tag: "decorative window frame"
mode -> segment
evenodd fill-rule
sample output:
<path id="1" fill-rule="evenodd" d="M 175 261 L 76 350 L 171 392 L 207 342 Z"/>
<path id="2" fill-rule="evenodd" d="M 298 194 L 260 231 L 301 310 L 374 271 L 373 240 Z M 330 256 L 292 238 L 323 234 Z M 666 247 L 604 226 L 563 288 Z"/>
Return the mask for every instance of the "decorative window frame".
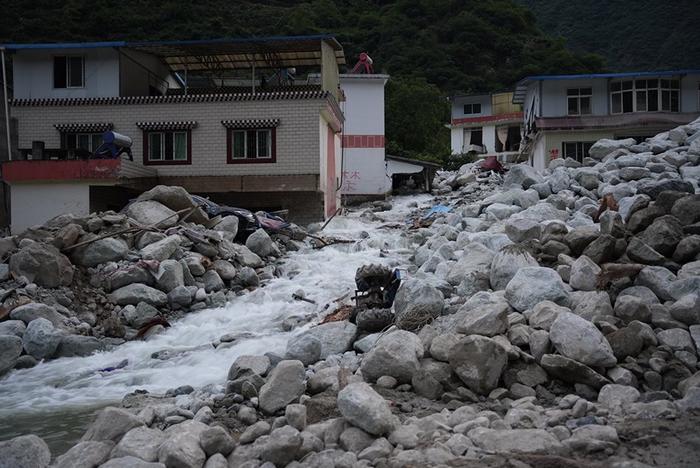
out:
<path id="1" fill-rule="evenodd" d="M 279 119 L 245 119 L 241 120 L 223 120 L 221 123 L 226 129 L 227 164 L 273 164 L 277 162 L 276 157 L 277 156 L 276 129 L 279 124 Z M 266 130 L 270 131 L 270 158 L 261 158 L 257 159 L 249 158 L 233 158 L 233 134 L 237 131 L 258 131 L 260 130 Z"/>
<path id="2" fill-rule="evenodd" d="M 197 127 L 197 121 L 169 121 L 167 122 L 137 122 L 136 126 L 142 130 L 143 144 L 143 166 L 159 166 L 188 165 L 192 165 L 192 129 Z M 182 160 L 153 160 L 149 159 L 149 136 L 153 134 L 167 132 L 184 132 L 186 135 L 186 159 Z"/>

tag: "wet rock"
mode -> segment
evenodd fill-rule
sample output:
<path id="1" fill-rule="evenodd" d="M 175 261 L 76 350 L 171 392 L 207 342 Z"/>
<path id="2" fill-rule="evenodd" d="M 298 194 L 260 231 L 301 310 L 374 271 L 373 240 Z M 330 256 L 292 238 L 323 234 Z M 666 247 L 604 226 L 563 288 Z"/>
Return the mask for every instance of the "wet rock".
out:
<path id="1" fill-rule="evenodd" d="M 118 443 L 124 435 L 132 429 L 144 425 L 141 419 L 125 410 L 113 407 L 108 407 L 100 411 L 81 439 L 81 441 L 110 441 Z"/>
<path id="2" fill-rule="evenodd" d="M 337 322 L 330 322 L 313 327 L 304 332 L 299 338 L 307 335 L 315 337 L 321 344 L 321 352 L 320 359 L 324 359 L 330 355 L 337 354 L 341 354 L 351 349 L 354 342 L 357 336 L 357 326 L 347 321 L 339 321 Z"/>
<path id="3" fill-rule="evenodd" d="M 14 320 L 19 320 L 27 324 L 38 318 L 42 318 L 48 320 L 55 327 L 59 328 L 63 326 L 67 318 L 61 314 L 54 308 L 41 303 L 30 303 L 18 307 L 12 310 L 9 317 Z"/>
<path id="4" fill-rule="evenodd" d="M 569 296 L 561 279 L 554 269 L 539 267 L 526 267 L 520 269 L 508 284 L 505 290 L 505 297 L 512 307 L 521 312 L 531 308 L 541 301 L 549 300 L 558 304 L 566 304 Z"/>
<path id="5" fill-rule="evenodd" d="M 148 462 L 154 462 L 158 460 L 158 450 L 161 444 L 165 441 L 166 437 L 164 433 L 158 429 L 141 426 L 133 428 L 126 433 L 112 451 L 110 457 L 113 458 L 133 456 Z"/>
<path id="6" fill-rule="evenodd" d="M 674 216 L 684 225 L 689 225 L 700 221 L 700 195 L 693 195 L 691 196 L 685 196 L 677 200 L 673 205 L 670 211 L 670 213 Z"/>
<path id="7" fill-rule="evenodd" d="M 270 360 L 268 356 L 244 355 L 240 355 L 234 362 L 230 368 L 228 374 L 228 380 L 234 380 L 248 371 L 250 371 L 255 374 L 262 376 L 266 375 L 271 366 Z"/>
<path id="8" fill-rule="evenodd" d="M 410 279 L 402 283 L 398 291 L 394 302 L 395 318 L 396 325 L 401 329 L 412 330 L 419 328 L 441 315 L 444 305 L 444 296 L 438 289 L 417 279 Z"/>
<path id="9" fill-rule="evenodd" d="M 65 453 L 57 458 L 53 466 L 56 468 L 72 468 L 95 467 L 102 465 L 110 457 L 110 453 L 114 445 L 112 442 L 89 441 L 87 442 L 80 442 Z"/>
<path id="10" fill-rule="evenodd" d="M 247 238 L 245 246 L 251 251 L 261 257 L 266 257 L 272 255 L 279 255 L 279 250 L 270 237 L 264 229 L 258 229 Z"/>
<path id="11" fill-rule="evenodd" d="M 363 358 L 360 369 L 364 378 L 371 382 L 376 381 L 379 377 L 387 375 L 395 378 L 401 383 L 409 383 L 413 375 L 420 367 L 419 359 L 423 357 L 424 351 L 422 343 L 418 336 L 410 332 L 402 330 L 397 330 L 382 336 L 375 345 Z"/>
<path id="12" fill-rule="evenodd" d="M 46 468 L 51 460 L 51 453 L 45 442 L 40 438 L 34 435 L 25 435 L 4 441 L 0 441 L 0 466 L 10 468 Z"/>
<path id="13" fill-rule="evenodd" d="M 58 346 L 54 355 L 56 358 L 65 357 L 83 357 L 88 356 L 105 349 L 104 344 L 94 337 L 77 335 L 64 335 L 61 338 Z"/>
<path id="14" fill-rule="evenodd" d="M 462 339 L 449 350 L 449 364 L 461 380 L 473 391 L 482 394 L 487 394 L 497 386 L 498 382 L 508 360 L 506 349 L 495 340 L 477 335 L 471 335 Z"/>
<path id="15" fill-rule="evenodd" d="M 155 226 L 161 228 L 166 228 L 174 226 L 178 221 L 178 217 L 175 212 L 166 206 L 154 200 L 144 200 L 135 202 L 128 206 L 125 211 L 126 215 L 133 219 L 142 226 Z"/>
<path id="16" fill-rule="evenodd" d="M 490 281 L 491 287 L 495 290 L 500 290 L 504 289 L 520 268 L 531 266 L 538 266 L 536 259 L 525 249 L 518 245 L 511 245 L 503 248 L 494 255 L 490 269 Z"/>
<path id="17" fill-rule="evenodd" d="M 127 243 L 120 239 L 111 237 L 107 237 L 93 242 L 82 248 L 78 249 L 73 258 L 77 264 L 87 267 L 93 267 L 103 263 L 121 260 L 125 258 L 129 250 Z"/>
<path id="18" fill-rule="evenodd" d="M 618 361 L 623 362 L 626 357 L 631 356 L 637 356 L 642 350 L 644 346 L 644 341 L 635 327 L 623 327 L 607 335 L 606 338 L 614 354 Z"/>
<path id="19" fill-rule="evenodd" d="M 27 245 L 23 246 L 19 252 L 13 254 L 10 258 L 9 264 L 10 272 L 16 277 L 24 276 L 31 282 L 43 287 L 52 288 L 71 285 L 74 273 L 74 269 L 68 258 L 64 255 L 54 246 L 34 242 Z"/>
<path id="20" fill-rule="evenodd" d="M 23 347 L 23 342 L 21 338 L 13 335 L 0 335 L 0 376 L 14 367 L 22 353 Z"/>
<path id="21" fill-rule="evenodd" d="M 50 321 L 42 318 L 38 318 L 29 323 L 22 339 L 24 350 L 30 355 L 39 360 L 51 357 L 54 355 L 62 337 L 60 332 L 54 328 Z"/>
<path id="22" fill-rule="evenodd" d="M 339 411 L 347 421 L 369 433 L 378 436 L 388 433 L 393 429 L 396 423 L 387 402 L 367 384 L 363 382 L 357 382 L 348 385 L 338 393 L 337 402 Z"/>
<path id="23" fill-rule="evenodd" d="M 552 324 L 549 337 L 555 348 L 564 356 L 590 366 L 596 366 L 609 367 L 615 365 L 617 361 L 609 344 L 599 330 L 590 322 L 574 314 L 565 312 L 560 314 Z"/>
<path id="24" fill-rule="evenodd" d="M 119 305 L 138 305 L 141 301 L 157 307 L 164 306 L 167 302 L 167 295 L 161 291 L 146 285 L 137 283 L 133 283 L 118 289 L 112 292 L 109 297 L 110 301 Z"/>
<path id="25" fill-rule="evenodd" d="M 267 414 L 273 414 L 284 407 L 288 404 L 296 401 L 303 394 L 306 387 L 305 382 L 305 377 L 304 366 L 300 361 L 292 360 L 286 360 L 280 362 L 273 370 L 270 374 L 266 382 L 260 390 L 259 397 L 260 408 Z"/>

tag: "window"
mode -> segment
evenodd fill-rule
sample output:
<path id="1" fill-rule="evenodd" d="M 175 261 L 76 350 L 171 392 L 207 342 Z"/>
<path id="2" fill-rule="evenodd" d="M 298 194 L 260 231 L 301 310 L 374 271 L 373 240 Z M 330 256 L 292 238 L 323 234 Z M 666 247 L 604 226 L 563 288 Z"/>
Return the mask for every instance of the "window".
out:
<path id="1" fill-rule="evenodd" d="M 63 149 L 73 150 L 78 149 L 94 152 L 102 143 L 102 133 L 62 133 L 61 138 L 61 145 Z"/>
<path id="2" fill-rule="evenodd" d="M 569 157 L 578 161 L 582 162 L 584 157 L 588 157 L 590 149 L 594 142 L 563 142 L 562 145 L 562 153 L 564 158 Z"/>
<path id="3" fill-rule="evenodd" d="M 480 114 L 481 112 L 481 104 L 479 103 L 475 103 L 471 104 L 465 104 L 464 107 L 464 113 L 465 115 L 474 114 Z"/>
<path id="4" fill-rule="evenodd" d="M 191 134 L 189 130 L 174 130 L 172 131 L 144 131 L 144 164 L 148 165 L 163 164 L 161 165 L 174 164 L 191 164 Z"/>
<path id="5" fill-rule="evenodd" d="M 228 139 L 227 143 L 229 163 L 274 163 L 276 160 L 275 128 L 245 129 L 230 128 L 228 131 Z"/>
<path id="6" fill-rule="evenodd" d="M 80 88 L 84 87 L 84 58 L 81 56 L 56 56 L 54 59 L 54 88 Z"/>
<path id="7" fill-rule="evenodd" d="M 591 106 L 592 88 L 574 88 L 570 89 L 567 89 L 567 101 L 568 115 L 582 115 L 591 114 Z"/>
<path id="8" fill-rule="evenodd" d="M 641 79 L 637 80 L 620 81 L 611 83 L 611 112 L 615 114 L 635 112 L 653 112 L 658 111 L 679 112 L 680 86 L 679 80 L 667 79 Z"/>

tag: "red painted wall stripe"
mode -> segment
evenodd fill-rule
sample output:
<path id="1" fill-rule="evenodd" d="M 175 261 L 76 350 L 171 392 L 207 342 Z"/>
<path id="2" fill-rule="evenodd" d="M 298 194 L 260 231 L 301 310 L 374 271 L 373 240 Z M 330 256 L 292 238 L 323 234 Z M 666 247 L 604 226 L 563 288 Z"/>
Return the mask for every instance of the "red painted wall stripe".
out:
<path id="1" fill-rule="evenodd" d="M 344 135 L 342 144 L 344 148 L 385 148 L 385 139 L 384 135 Z"/>
<path id="2" fill-rule="evenodd" d="M 103 160 L 42 160 L 10 161 L 2 163 L 3 178 L 8 182 L 49 181 L 92 179 L 106 179 L 117 178 L 121 165 L 121 159 L 105 159 Z"/>

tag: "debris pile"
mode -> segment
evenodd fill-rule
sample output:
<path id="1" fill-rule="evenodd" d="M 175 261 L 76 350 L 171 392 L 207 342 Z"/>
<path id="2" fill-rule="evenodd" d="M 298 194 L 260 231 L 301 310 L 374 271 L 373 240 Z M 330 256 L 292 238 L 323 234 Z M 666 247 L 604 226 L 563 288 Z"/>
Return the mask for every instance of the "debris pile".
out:
<path id="1" fill-rule="evenodd" d="M 511 166 L 505 175 L 480 172 L 478 163 L 464 166 L 457 172 L 436 175 L 435 209 L 425 210 L 404 228 L 415 248 L 408 278 L 401 282 L 391 309 L 375 307 L 369 317 L 327 321 L 290 337 L 285 355 L 239 356 L 229 370 L 224 391 L 180 387 L 164 395 L 128 394 L 121 407 L 101 411 L 79 444 L 57 459 L 58 464 L 118 466 L 155 461 L 161 466 L 214 467 L 364 467 L 461 466 L 482 463 L 492 466 L 587 466 L 604 459 L 606 466 L 647 466 L 662 457 L 668 466 L 691 465 L 695 454 L 671 449 L 658 456 L 620 448 L 631 441 L 619 433 L 631 419 L 659 425 L 668 420 L 682 421 L 700 408 L 700 373 L 697 366 L 700 343 L 700 195 L 695 195 L 700 177 L 700 119 L 641 142 L 600 140 L 590 149 L 591 158 L 555 160 L 543 174 L 526 165 Z M 45 466 L 50 455 L 40 438 L 25 436 L 0 444 L 0 455 L 23 453 L 19 447 L 32 447 L 37 466 Z M 103 250 L 120 252 L 122 263 L 131 250 L 113 246 Z M 69 268 L 64 260 L 51 263 L 56 272 Z M 659 433 L 644 433 L 642 439 L 652 444 Z M 202 267 L 194 277 L 202 278 L 214 268 Z M 135 293 L 150 292 L 151 285 L 142 283 Z M 145 248 L 176 234 L 164 233 Z M 37 335 L 43 333 L 43 322 L 35 326 Z M 133 304 L 129 292 L 121 301 Z"/>
<path id="2" fill-rule="evenodd" d="M 268 215 L 259 224 L 255 221 L 262 218 L 244 210 L 218 206 L 200 197 L 192 197 L 181 187 L 156 186 L 133 201 L 121 213 L 105 212 L 82 217 L 66 214 L 50 220 L 43 226 L 29 229 L 18 235 L 0 239 L 0 254 L 6 263 L 0 264 L 0 375 L 12 369 L 33 366 L 40 360 L 70 356 L 85 356 L 132 339 L 147 339 L 169 325 L 168 321 L 189 312 L 223 305 L 244 290 L 254 288 L 275 274 L 275 261 L 287 251 L 300 249 L 306 236 L 302 229 Z"/>

